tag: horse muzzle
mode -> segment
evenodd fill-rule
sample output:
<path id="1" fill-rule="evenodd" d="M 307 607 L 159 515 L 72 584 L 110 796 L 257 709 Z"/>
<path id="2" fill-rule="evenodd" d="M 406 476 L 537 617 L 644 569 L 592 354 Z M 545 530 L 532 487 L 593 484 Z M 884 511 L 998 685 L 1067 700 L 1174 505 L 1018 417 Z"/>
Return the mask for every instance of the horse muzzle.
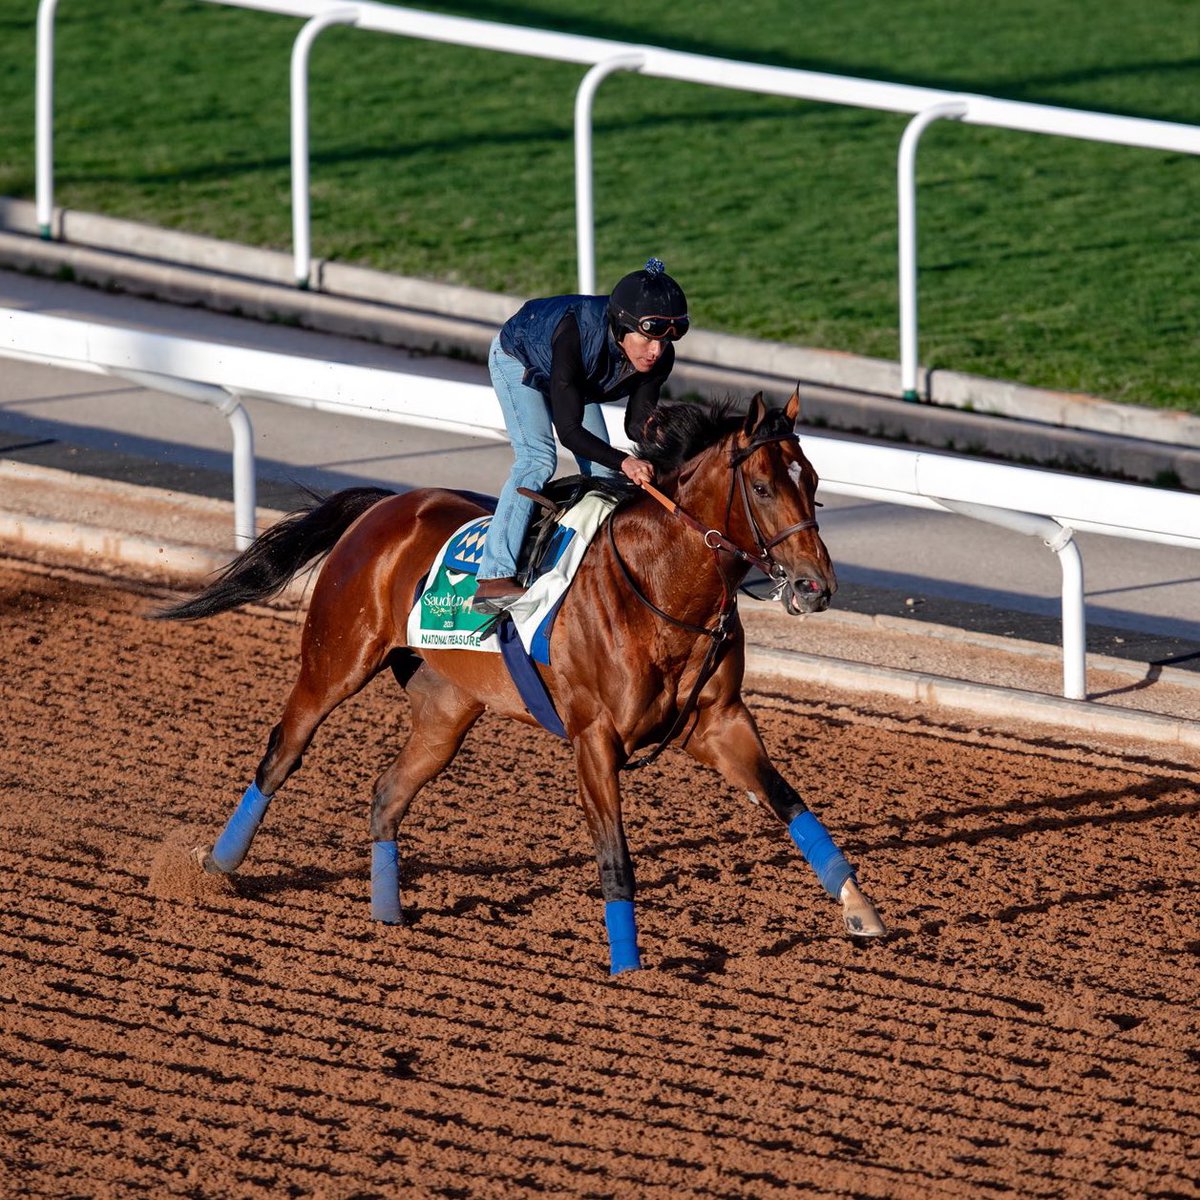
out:
<path id="1" fill-rule="evenodd" d="M 831 587 L 826 581 L 810 578 L 789 579 L 784 584 L 779 596 L 785 610 L 790 615 L 804 615 L 828 610 L 835 584 Z"/>

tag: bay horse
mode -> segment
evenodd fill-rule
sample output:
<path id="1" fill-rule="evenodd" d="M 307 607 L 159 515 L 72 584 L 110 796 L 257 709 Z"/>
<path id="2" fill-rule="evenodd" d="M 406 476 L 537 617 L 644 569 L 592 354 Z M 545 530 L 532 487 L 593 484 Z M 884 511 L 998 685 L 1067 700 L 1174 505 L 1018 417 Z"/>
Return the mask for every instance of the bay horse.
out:
<path id="1" fill-rule="evenodd" d="M 815 518 L 817 477 L 793 432 L 800 400 L 772 410 L 757 395 L 743 418 L 726 405 L 661 407 L 639 454 L 655 464 L 664 506 L 642 491 L 617 508 L 586 554 L 562 602 L 550 640 L 550 665 L 538 668 L 574 753 L 582 809 L 597 857 L 613 975 L 641 966 L 634 911 L 635 877 L 622 821 L 619 774 L 639 751 L 672 742 L 774 813 L 842 910 L 846 931 L 854 937 L 882 937 L 887 929 L 823 825 L 770 761 L 752 716 L 743 702 L 744 635 L 736 610 L 737 589 L 752 563 L 767 571 L 788 614 L 823 611 L 837 585 Z M 412 800 L 452 759 L 484 710 L 536 725 L 498 653 L 408 647 L 406 623 L 421 583 L 441 547 L 463 524 L 488 511 L 472 493 L 426 488 L 399 494 L 376 488 L 353 488 L 319 499 L 263 533 L 202 592 L 157 614 L 168 619 L 199 619 L 277 595 L 307 564 L 323 559 L 302 632 L 299 673 L 251 784 L 211 850 L 197 852 L 209 872 L 232 872 L 240 865 L 272 798 L 294 770 L 324 718 L 390 666 L 411 697 L 412 725 L 408 741 L 375 783 L 370 819 L 373 918 L 401 923 L 397 832 Z"/>

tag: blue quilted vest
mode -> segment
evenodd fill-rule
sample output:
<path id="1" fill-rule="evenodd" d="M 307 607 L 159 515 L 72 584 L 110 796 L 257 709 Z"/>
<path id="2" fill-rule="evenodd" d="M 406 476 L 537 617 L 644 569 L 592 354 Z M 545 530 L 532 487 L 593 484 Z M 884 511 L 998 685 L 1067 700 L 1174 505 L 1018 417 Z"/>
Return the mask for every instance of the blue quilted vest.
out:
<path id="1" fill-rule="evenodd" d="M 500 330 L 500 347 L 525 367 L 523 382 L 548 396 L 552 354 L 552 336 L 565 314 L 573 313 L 579 329 L 582 354 L 588 388 L 585 403 L 613 399 L 627 393 L 638 378 L 612 335 L 607 312 L 608 297 L 604 296 L 567 295 L 528 301 Z"/>

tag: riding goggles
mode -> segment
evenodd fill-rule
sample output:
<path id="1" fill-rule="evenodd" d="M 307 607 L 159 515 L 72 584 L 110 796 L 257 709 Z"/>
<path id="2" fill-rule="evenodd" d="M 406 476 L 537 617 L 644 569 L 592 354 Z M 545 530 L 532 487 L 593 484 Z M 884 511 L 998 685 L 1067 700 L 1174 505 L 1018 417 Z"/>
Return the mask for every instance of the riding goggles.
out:
<path id="1" fill-rule="evenodd" d="M 628 327 L 644 336 L 654 340 L 668 339 L 673 341 L 682 338 L 688 331 L 690 322 L 687 315 L 673 316 L 650 315 L 637 318 L 621 313 Z"/>

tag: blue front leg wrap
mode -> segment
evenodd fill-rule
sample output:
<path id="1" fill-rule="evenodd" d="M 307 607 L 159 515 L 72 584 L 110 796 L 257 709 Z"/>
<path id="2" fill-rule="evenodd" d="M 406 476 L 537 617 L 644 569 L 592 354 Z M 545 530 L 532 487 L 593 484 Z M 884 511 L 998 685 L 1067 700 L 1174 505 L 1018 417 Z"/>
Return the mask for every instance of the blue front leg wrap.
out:
<path id="1" fill-rule="evenodd" d="M 605 906 L 605 924 L 609 940 L 611 961 L 610 975 L 615 975 L 627 970 L 641 969 L 641 963 L 637 945 L 634 905 L 633 901 L 606 901 Z"/>
<path id="2" fill-rule="evenodd" d="M 373 919 L 390 924 L 401 924 L 403 920 L 400 898 L 398 860 L 398 848 L 395 840 L 387 841 L 373 841 L 372 846 L 371 889 L 371 910 Z"/>
<path id="3" fill-rule="evenodd" d="M 248 850 L 271 799 L 260 791 L 256 783 L 252 783 L 243 796 L 240 802 L 211 851 L 209 858 L 212 865 L 222 872 L 231 873 L 240 865 Z"/>
<path id="4" fill-rule="evenodd" d="M 841 889 L 847 880 L 854 878 L 854 871 L 833 841 L 829 833 L 818 819 L 808 810 L 795 816 L 788 827 L 791 837 L 828 892 L 836 899 L 840 899 Z"/>

